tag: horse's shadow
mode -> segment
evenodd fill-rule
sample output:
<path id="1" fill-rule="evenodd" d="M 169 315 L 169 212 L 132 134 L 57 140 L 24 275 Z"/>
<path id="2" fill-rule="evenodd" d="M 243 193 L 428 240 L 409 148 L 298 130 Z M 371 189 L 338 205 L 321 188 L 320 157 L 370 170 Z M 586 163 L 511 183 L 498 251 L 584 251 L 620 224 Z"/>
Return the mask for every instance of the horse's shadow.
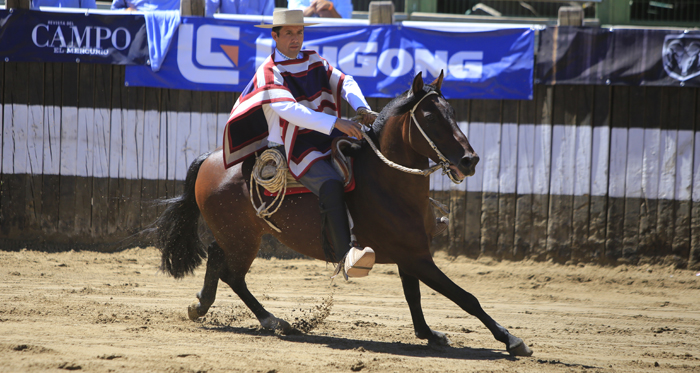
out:
<path id="1" fill-rule="evenodd" d="M 326 346 L 333 349 L 342 350 L 354 350 L 405 356 L 406 357 L 434 357 L 463 360 L 518 360 L 505 352 L 490 349 L 446 346 L 431 346 L 426 344 L 414 343 L 371 341 L 301 333 L 284 335 L 260 328 L 254 328 L 223 326 L 202 326 L 204 330 L 219 332 L 226 332 L 256 336 L 263 336 L 276 337 L 284 341 L 302 343 L 312 343 Z"/>

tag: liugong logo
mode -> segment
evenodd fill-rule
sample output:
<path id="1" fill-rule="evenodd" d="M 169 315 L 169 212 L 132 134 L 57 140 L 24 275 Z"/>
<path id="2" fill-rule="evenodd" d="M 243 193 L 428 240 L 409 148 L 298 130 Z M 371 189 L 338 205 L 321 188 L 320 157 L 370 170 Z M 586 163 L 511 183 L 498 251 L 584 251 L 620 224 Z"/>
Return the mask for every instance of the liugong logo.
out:
<path id="1" fill-rule="evenodd" d="M 178 68 L 183 77 L 192 82 L 210 84 L 239 84 L 239 71 L 234 69 L 239 62 L 238 55 L 238 45 L 227 43 L 223 44 L 215 40 L 239 41 L 240 27 L 213 25 L 206 24 L 196 28 L 196 37 L 194 24 L 180 24 L 178 32 L 178 45 L 177 58 Z"/>
<path id="2" fill-rule="evenodd" d="M 131 43 L 132 37 L 130 33 L 126 28 L 120 27 L 113 30 L 106 27 L 96 26 L 87 26 L 82 29 L 70 21 L 59 20 L 38 24 L 32 29 L 32 41 L 35 46 L 43 48 L 53 48 L 54 53 L 79 54 L 82 55 L 100 55 L 105 56 L 109 54 L 109 49 L 113 48 L 121 51 L 129 47 Z"/>

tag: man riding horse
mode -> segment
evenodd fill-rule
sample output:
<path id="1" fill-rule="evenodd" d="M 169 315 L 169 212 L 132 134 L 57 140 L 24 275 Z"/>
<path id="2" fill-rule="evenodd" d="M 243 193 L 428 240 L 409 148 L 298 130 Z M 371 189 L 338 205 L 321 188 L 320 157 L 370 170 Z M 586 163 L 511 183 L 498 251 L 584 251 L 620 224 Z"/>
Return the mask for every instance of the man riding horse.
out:
<path id="1" fill-rule="evenodd" d="M 276 10 L 273 15 L 273 23 L 256 27 L 271 28 L 271 35 L 277 47 L 258 69 L 234 106 L 224 134 L 224 160 L 227 168 L 239 163 L 257 151 L 267 148 L 277 148 L 284 152 L 290 172 L 298 181 L 316 195 L 319 199 L 323 229 L 334 250 L 326 254 L 328 260 L 339 263 L 335 273 L 343 272 L 346 277 L 362 277 L 368 274 L 375 262 L 375 252 L 370 248 L 354 247 L 344 197 L 344 180 L 330 162 L 332 138 L 346 135 L 360 139 L 364 136 L 360 124 L 340 118 L 341 98 L 346 100 L 361 117 L 362 124 L 371 124 L 376 119 L 357 84 L 352 77 L 334 68 L 314 50 L 301 50 L 304 39 L 304 27 L 316 23 L 304 23 L 302 10 Z"/>

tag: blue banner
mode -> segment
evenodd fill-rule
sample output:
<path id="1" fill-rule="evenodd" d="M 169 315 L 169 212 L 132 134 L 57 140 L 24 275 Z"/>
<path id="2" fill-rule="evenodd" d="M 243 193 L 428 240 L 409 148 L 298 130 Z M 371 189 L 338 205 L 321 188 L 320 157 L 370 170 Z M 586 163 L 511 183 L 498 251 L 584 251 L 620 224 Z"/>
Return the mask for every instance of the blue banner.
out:
<path id="1" fill-rule="evenodd" d="M 394 97 L 408 88 L 417 72 L 422 71 L 424 79 L 429 82 L 438 77 L 441 70 L 446 73 L 442 93 L 448 98 L 473 99 L 531 99 L 533 86 L 534 46 L 534 31 L 530 29 L 503 29 L 474 32 L 445 32 L 393 25 L 357 26 L 335 26 L 329 27 L 306 27 L 304 48 L 316 50 L 335 67 L 354 77 L 367 97 Z M 269 56 L 275 44 L 268 29 L 255 28 L 253 23 L 194 17 L 183 17 L 178 31 L 171 41 L 171 47 L 159 71 L 155 73 L 149 66 L 127 66 L 125 81 L 127 85 L 193 90 L 230 91 L 242 91 L 253 76 L 257 67 Z"/>
<path id="2" fill-rule="evenodd" d="M 0 10 L 0 58 L 5 61 L 38 62 L 72 62 L 122 64 L 145 64 L 149 59 L 145 24 L 143 15 L 107 15 L 76 13 L 59 13 L 17 9 Z"/>

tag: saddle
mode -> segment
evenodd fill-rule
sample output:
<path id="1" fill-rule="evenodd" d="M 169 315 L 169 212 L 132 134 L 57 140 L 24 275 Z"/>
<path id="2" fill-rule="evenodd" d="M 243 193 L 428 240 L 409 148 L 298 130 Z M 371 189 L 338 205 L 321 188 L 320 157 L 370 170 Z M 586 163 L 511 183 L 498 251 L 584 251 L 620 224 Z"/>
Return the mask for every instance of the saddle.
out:
<path id="1" fill-rule="evenodd" d="M 355 184 L 353 170 L 353 160 L 350 155 L 354 151 L 360 148 L 361 140 L 348 137 L 337 137 L 332 141 L 331 150 L 331 162 L 338 173 L 343 177 L 345 190 L 347 192 L 354 190 Z M 262 179 L 268 179 L 272 177 L 276 174 L 279 167 L 283 167 L 285 171 L 287 189 L 285 195 L 312 193 L 292 176 L 287 167 L 286 161 L 282 165 L 267 164 L 262 168 L 261 175 Z M 265 189 L 264 195 L 269 196 L 277 196 L 278 193 Z M 279 151 L 275 149 L 269 149 L 266 151 Z"/>

